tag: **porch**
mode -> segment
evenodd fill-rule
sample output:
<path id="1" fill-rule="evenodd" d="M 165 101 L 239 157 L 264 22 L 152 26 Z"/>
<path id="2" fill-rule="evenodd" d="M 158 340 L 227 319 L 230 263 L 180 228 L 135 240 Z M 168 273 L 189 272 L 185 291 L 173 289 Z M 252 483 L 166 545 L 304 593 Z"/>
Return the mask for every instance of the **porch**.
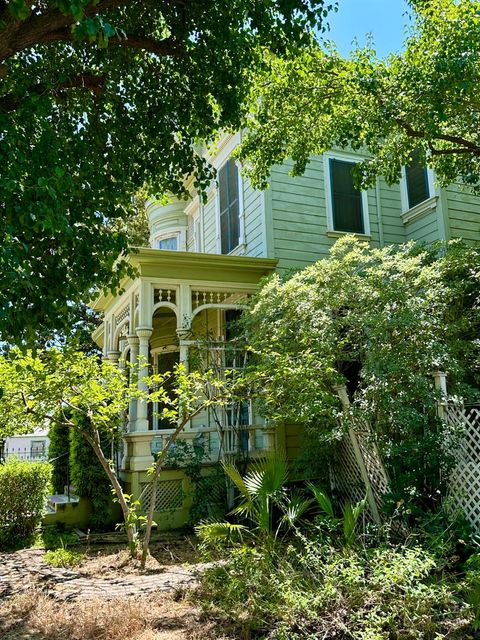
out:
<path id="1" fill-rule="evenodd" d="M 199 344 L 208 345 L 209 366 L 220 372 L 223 368 L 242 367 L 243 352 L 236 349 L 233 338 L 235 319 L 255 292 L 261 278 L 275 271 L 276 261 L 271 259 L 216 255 L 142 248 L 131 254 L 128 260 L 138 273 L 137 277 L 124 281 L 121 296 L 101 295 L 92 307 L 103 313 L 104 321 L 94 334 L 94 338 L 103 351 L 103 357 L 124 367 L 129 363 L 138 367 L 138 388 L 145 391 L 145 378 L 150 372 L 166 373 L 181 361 L 188 369 L 193 352 L 197 353 Z M 209 408 L 193 418 L 185 428 L 180 439 L 189 444 L 191 450 L 201 451 L 205 474 L 218 461 L 232 458 L 253 459 L 281 446 L 273 432 L 264 424 L 251 402 L 246 401 L 229 408 Z M 128 492 L 138 497 L 147 482 L 146 470 L 152 466 L 155 453 L 174 431 L 171 424 L 161 419 L 158 412 L 141 399 L 130 402 L 120 471 Z M 169 469 L 163 475 L 158 501 L 158 512 L 184 511 L 185 507 L 179 496 L 185 494 L 185 478 L 180 469 Z M 171 526 L 177 526 L 182 518 L 178 513 Z"/>

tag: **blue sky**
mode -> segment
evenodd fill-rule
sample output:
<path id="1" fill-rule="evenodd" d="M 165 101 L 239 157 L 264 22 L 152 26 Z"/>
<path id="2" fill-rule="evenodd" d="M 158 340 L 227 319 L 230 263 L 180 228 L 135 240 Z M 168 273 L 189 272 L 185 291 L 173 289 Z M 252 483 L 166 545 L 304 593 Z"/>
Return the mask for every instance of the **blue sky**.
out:
<path id="1" fill-rule="evenodd" d="M 405 28 L 409 21 L 405 13 L 407 9 L 407 2 L 403 0 L 338 0 L 338 12 L 330 14 L 328 21 L 330 25 L 330 32 L 324 36 L 336 43 L 341 55 L 348 55 L 352 47 L 352 42 L 356 37 L 361 45 L 366 44 L 366 35 L 371 32 L 379 56 L 383 57 L 391 53 L 401 50 L 405 32 Z"/>

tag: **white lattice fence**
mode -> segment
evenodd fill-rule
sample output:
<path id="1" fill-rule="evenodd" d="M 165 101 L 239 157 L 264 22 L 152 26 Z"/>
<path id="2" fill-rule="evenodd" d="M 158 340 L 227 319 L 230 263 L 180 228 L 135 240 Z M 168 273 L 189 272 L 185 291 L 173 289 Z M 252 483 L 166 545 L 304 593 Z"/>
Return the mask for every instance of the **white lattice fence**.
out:
<path id="1" fill-rule="evenodd" d="M 443 407 L 445 420 L 457 429 L 462 429 L 463 433 L 455 452 L 457 463 L 450 476 L 450 496 L 455 506 L 462 510 L 465 516 L 476 532 L 480 532 L 480 406 L 447 405 Z"/>
<path id="2" fill-rule="evenodd" d="M 158 512 L 175 510 L 179 509 L 183 506 L 184 496 L 182 489 L 182 480 L 165 480 L 158 483 L 155 505 L 155 511 Z M 142 507 L 145 511 L 149 508 L 152 492 L 152 488 L 150 484 L 142 484 L 142 492 L 145 490 L 142 501 Z"/>
<path id="3" fill-rule="evenodd" d="M 354 504 L 367 497 L 368 505 L 367 517 L 379 523 L 383 501 L 383 497 L 389 490 L 389 481 L 378 451 L 367 429 L 357 430 L 352 428 L 343 437 L 339 444 L 332 467 L 332 483 L 342 496 Z"/>

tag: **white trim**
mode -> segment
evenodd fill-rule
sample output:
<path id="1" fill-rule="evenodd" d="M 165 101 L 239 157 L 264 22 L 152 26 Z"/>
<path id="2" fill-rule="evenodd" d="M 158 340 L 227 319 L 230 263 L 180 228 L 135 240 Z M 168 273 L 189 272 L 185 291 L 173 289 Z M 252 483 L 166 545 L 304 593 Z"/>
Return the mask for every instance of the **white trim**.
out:
<path id="1" fill-rule="evenodd" d="M 436 209 L 439 198 L 438 195 L 434 195 L 421 202 L 407 211 L 401 215 L 402 220 L 405 225 L 414 221 L 420 218 L 432 210 Z"/>
<path id="2" fill-rule="evenodd" d="M 239 234 L 237 244 L 232 251 L 227 254 L 222 254 L 221 239 L 220 206 L 220 192 L 218 182 L 218 175 L 221 170 L 231 158 L 229 156 L 225 158 L 223 163 L 217 169 L 217 174 L 215 198 L 216 237 L 216 245 L 217 253 L 221 255 L 240 255 L 245 253 L 245 217 L 244 208 L 243 185 L 243 179 L 241 175 L 239 164 L 235 160 L 235 165 L 237 170 L 238 188 Z"/>
<path id="3" fill-rule="evenodd" d="M 327 222 L 327 235 L 334 234 L 339 234 L 339 237 L 353 232 L 341 231 L 334 229 L 333 214 L 333 208 L 331 182 L 330 163 L 330 158 L 357 164 L 363 161 L 364 157 L 341 151 L 328 152 L 323 155 L 324 161 L 324 180 L 326 200 Z M 364 234 L 353 234 L 361 237 L 370 238 L 371 231 L 370 227 L 368 201 L 368 193 L 365 189 L 361 191 L 363 220 L 364 226 Z"/>

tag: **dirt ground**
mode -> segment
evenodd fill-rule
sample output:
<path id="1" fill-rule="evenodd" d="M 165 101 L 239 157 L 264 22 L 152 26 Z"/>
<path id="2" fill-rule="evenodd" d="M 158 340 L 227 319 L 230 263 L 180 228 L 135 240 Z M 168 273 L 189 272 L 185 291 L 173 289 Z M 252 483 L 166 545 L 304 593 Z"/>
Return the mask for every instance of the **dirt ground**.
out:
<path id="1" fill-rule="evenodd" d="M 191 596 L 204 565 L 200 563 L 193 537 L 169 536 L 154 542 L 151 556 L 144 571 L 140 569 L 138 561 L 131 561 L 124 545 L 99 543 L 72 547 L 76 552 L 87 554 L 78 566 L 66 569 L 52 567 L 43 561 L 44 550 L 32 549 L 0 554 L 0 640 L 209 640 L 227 638 L 217 626 L 204 617 Z"/>

